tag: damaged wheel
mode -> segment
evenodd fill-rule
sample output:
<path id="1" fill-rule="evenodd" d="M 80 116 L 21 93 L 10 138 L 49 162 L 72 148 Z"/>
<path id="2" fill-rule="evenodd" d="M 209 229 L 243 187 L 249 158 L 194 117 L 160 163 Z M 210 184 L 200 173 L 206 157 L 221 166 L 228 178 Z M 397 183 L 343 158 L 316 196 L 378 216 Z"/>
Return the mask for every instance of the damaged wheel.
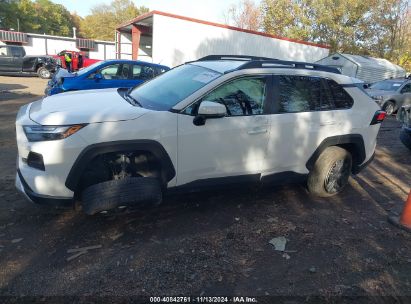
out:
<path id="1" fill-rule="evenodd" d="M 103 182 L 87 187 L 81 194 L 84 212 L 89 215 L 93 215 L 97 213 L 115 208 L 121 206 L 133 206 L 141 204 L 159 204 L 162 200 L 162 193 L 161 186 L 158 179 L 149 177 L 129 177 L 129 178 L 114 180 Z"/>
<path id="2" fill-rule="evenodd" d="M 322 197 L 327 197 L 332 196 L 342 191 L 343 189 L 348 183 L 352 168 L 352 155 L 346 150 L 336 146 L 332 146 L 323 151 L 316 162 L 312 171 L 309 173 L 307 185 L 310 193 Z"/>

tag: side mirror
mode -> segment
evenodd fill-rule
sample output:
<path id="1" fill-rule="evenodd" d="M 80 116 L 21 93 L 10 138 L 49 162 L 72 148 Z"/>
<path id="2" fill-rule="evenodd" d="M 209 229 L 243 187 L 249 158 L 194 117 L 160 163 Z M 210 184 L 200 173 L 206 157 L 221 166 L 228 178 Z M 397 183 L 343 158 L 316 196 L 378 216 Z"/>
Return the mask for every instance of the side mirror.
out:
<path id="1" fill-rule="evenodd" d="M 204 116 L 208 118 L 220 118 L 226 116 L 227 112 L 226 107 L 223 105 L 219 103 L 210 101 L 202 101 L 200 105 L 198 111 L 198 115 Z"/>
<path id="2" fill-rule="evenodd" d="M 223 105 L 219 103 L 210 101 L 203 101 L 200 105 L 198 110 L 198 114 L 194 119 L 193 123 L 198 126 L 206 124 L 205 123 L 206 119 L 215 118 L 221 118 L 225 116 L 226 116 L 227 112 L 226 107 Z"/>
<path id="3" fill-rule="evenodd" d="M 101 73 L 97 73 L 94 75 L 94 79 L 97 81 L 101 80 L 102 78 L 103 80 L 103 77 Z"/>

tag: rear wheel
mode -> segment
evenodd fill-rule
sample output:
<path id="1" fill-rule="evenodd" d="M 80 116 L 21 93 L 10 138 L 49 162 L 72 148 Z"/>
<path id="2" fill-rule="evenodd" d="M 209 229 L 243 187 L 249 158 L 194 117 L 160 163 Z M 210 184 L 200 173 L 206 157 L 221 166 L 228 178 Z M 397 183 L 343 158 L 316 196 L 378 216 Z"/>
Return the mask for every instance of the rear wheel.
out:
<path id="1" fill-rule="evenodd" d="M 394 113 L 395 105 L 392 101 L 388 101 L 383 105 L 382 109 L 388 114 L 386 115 L 392 115 Z"/>
<path id="2" fill-rule="evenodd" d="M 335 145 L 324 150 L 316 162 L 312 171 L 309 173 L 307 185 L 310 193 L 322 197 L 327 197 L 332 196 L 342 191 L 347 184 L 352 170 L 352 155 L 346 150 Z"/>
<path id="3" fill-rule="evenodd" d="M 43 79 L 47 79 L 51 78 L 51 72 L 47 69 L 44 67 L 42 66 L 38 68 L 37 73 L 39 77 Z"/>

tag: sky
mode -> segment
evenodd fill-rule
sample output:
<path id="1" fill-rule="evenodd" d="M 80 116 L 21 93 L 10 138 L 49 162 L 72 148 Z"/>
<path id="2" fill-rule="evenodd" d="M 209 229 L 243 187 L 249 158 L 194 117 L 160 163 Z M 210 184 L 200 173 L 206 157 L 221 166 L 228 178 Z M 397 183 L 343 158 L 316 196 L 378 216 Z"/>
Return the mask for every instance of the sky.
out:
<path id="1" fill-rule="evenodd" d="M 225 23 L 223 12 L 227 10 L 230 5 L 238 2 L 238 0 L 134 0 L 133 2 L 138 6 L 143 6 L 147 7 L 151 10 L 157 10 L 184 16 L 220 23 Z M 83 17 L 89 14 L 92 7 L 99 4 L 107 4 L 112 1 L 110 0 L 52 0 L 53 2 L 62 4 L 71 12 L 76 11 L 79 15 Z"/>

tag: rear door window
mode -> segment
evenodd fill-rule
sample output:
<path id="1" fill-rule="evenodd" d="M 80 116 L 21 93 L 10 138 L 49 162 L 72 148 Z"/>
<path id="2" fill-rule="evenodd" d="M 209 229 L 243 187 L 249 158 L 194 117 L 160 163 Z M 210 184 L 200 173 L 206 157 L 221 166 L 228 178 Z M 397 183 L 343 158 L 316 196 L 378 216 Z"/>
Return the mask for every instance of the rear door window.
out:
<path id="1" fill-rule="evenodd" d="M 401 89 L 401 93 L 410 93 L 411 91 L 411 84 L 407 84 Z"/>
<path id="2" fill-rule="evenodd" d="M 13 57 L 21 57 L 25 56 L 23 54 L 23 48 L 17 47 L 11 47 L 11 52 Z"/>
<path id="3" fill-rule="evenodd" d="M 278 113 L 293 113 L 314 111 L 329 110 L 333 109 L 334 107 L 330 99 L 325 90 L 322 78 L 318 77 L 288 75 L 286 76 L 279 76 L 278 86 L 279 92 L 278 91 L 279 98 Z"/>
<path id="4" fill-rule="evenodd" d="M 133 71 L 132 78 L 136 80 L 147 80 L 152 78 L 156 76 L 155 70 L 154 68 L 150 66 L 140 65 L 133 65 Z"/>

